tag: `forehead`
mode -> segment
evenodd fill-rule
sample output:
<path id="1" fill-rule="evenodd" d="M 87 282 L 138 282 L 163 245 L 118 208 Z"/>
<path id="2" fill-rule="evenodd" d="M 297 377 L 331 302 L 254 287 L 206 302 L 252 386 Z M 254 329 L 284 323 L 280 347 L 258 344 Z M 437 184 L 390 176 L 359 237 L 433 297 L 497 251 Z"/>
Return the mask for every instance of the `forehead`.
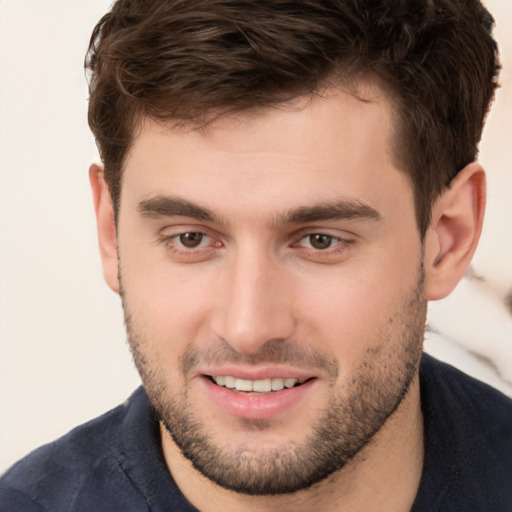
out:
<path id="1" fill-rule="evenodd" d="M 391 148 L 393 113 L 391 103 L 381 89 L 367 85 L 353 94 L 337 89 L 328 90 L 321 96 L 302 98 L 292 103 L 262 110 L 217 118 L 201 129 L 172 127 L 145 119 L 125 161 L 121 195 L 139 201 L 155 195 L 179 195 L 203 204 L 213 205 L 217 200 L 227 209 L 239 202 L 258 208 L 268 209 L 270 199 L 274 198 L 276 206 L 294 208 L 302 201 L 328 201 L 346 197 L 368 203 L 369 199 L 384 194 L 393 181 L 403 181 L 404 176 L 395 166 Z"/>

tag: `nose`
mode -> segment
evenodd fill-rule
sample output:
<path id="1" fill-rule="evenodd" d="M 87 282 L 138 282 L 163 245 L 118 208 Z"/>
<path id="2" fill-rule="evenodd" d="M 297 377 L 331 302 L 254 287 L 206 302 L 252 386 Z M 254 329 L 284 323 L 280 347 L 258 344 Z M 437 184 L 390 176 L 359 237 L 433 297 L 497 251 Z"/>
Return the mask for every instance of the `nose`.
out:
<path id="1" fill-rule="evenodd" d="M 215 311 L 214 328 L 216 334 L 238 352 L 248 354 L 257 354 L 267 341 L 284 341 L 291 337 L 296 327 L 296 320 L 293 308 L 293 282 L 275 259 L 265 254 L 256 255 L 253 250 L 250 254 L 239 254 L 229 262 L 223 272 L 222 287 Z"/>

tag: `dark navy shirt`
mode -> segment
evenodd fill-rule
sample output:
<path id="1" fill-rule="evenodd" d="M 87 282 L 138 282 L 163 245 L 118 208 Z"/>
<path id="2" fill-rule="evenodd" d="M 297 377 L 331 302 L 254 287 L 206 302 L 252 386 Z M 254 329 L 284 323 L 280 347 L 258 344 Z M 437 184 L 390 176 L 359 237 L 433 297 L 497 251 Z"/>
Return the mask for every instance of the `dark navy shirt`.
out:
<path id="1" fill-rule="evenodd" d="M 16 464 L 0 480 L 0 512 L 143 512 L 192 511 L 196 510 L 183 496 L 167 471 L 160 448 L 159 428 L 144 390 L 140 387 L 126 403 L 98 418 L 77 428 L 58 440 L 38 449 Z M 420 370 L 421 395 L 425 426 L 425 463 L 419 490 L 412 512 L 512 512 L 512 401 L 492 388 L 471 378 L 449 366 L 424 355 Z M 369 497 L 369 510 L 377 510 Z"/>

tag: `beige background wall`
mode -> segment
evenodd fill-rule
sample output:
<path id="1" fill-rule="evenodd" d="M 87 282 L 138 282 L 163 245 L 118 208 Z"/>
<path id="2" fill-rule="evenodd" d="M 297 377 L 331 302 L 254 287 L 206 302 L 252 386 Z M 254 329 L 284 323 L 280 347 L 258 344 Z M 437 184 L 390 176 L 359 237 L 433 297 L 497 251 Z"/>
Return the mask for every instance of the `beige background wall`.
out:
<path id="1" fill-rule="evenodd" d="M 139 384 L 126 345 L 119 302 L 102 281 L 87 175 L 88 164 L 97 159 L 95 146 L 86 124 L 87 91 L 82 68 L 83 55 L 93 26 L 110 4 L 104 0 L 0 0 L 0 472 L 31 449 L 64 433 L 74 426 L 118 404 Z M 485 136 L 481 158 L 490 173 L 488 224 L 475 266 L 487 279 L 491 290 L 499 300 L 512 285 L 512 134 L 510 117 L 512 113 L 512 0 L 488 0 L 488 5 L 495 13 L 498 23 L 497 35 L 503 47 L 505 69 L 502 88 Z M 505 328 L 498 331 L 498 343 L 512 344 Z M 482 320 L 495 326 L 492 311 Z"/>

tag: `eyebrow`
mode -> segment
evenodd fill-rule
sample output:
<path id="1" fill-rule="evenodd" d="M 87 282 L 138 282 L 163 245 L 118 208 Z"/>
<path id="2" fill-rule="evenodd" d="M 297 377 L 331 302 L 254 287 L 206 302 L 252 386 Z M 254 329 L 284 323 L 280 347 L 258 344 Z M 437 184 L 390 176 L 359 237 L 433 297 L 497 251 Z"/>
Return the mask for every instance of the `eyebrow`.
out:
<path id="1" fill-rule="evenodd" d="M 382 217 L 380 213 L 372 207 L 359 201 L 351 200 L 342 200 L 338 201 L 327 202 L 317 205 L 300 207 L 287 212 L 276 219 L 276 224 L 297 224 L 329 220 L 368 220 L 381 221 Z"/>
<path id="2" fill-rule="evenodd" d="M 211 210 L 197 205 L 189 201 L 180 198 L 169 196 L 158 196 L 143 200 L 139 203 L 138 208 L 139 213 L 144 217 L 149 218 L 167 217 L 178 216 L 189 217 L 198 220 L 211 222 L 219 224 L 226 224 L 223 220 Z"/>
<path id="3" fill-rule="evenodd" d="M 341 200 L 339 201 L 332 201 L 310 206 L 305 206 L 290 210 L 276 216 L 273 223 L 275 225 L 300 224 L 328 220 L 369 220 L 382 221 L 382 215 L 372 207 L 359 201 L 351 200 Z M 221 225 L 228 224 L 223 218 L 211 210 L 184 199 L 171 196 L 157 196 L 141 201 L 138 206 L 138 210 L 143 217 L 152 218 L 180 216 L 192 218 L 201 221 L 211 222 Z"/>

